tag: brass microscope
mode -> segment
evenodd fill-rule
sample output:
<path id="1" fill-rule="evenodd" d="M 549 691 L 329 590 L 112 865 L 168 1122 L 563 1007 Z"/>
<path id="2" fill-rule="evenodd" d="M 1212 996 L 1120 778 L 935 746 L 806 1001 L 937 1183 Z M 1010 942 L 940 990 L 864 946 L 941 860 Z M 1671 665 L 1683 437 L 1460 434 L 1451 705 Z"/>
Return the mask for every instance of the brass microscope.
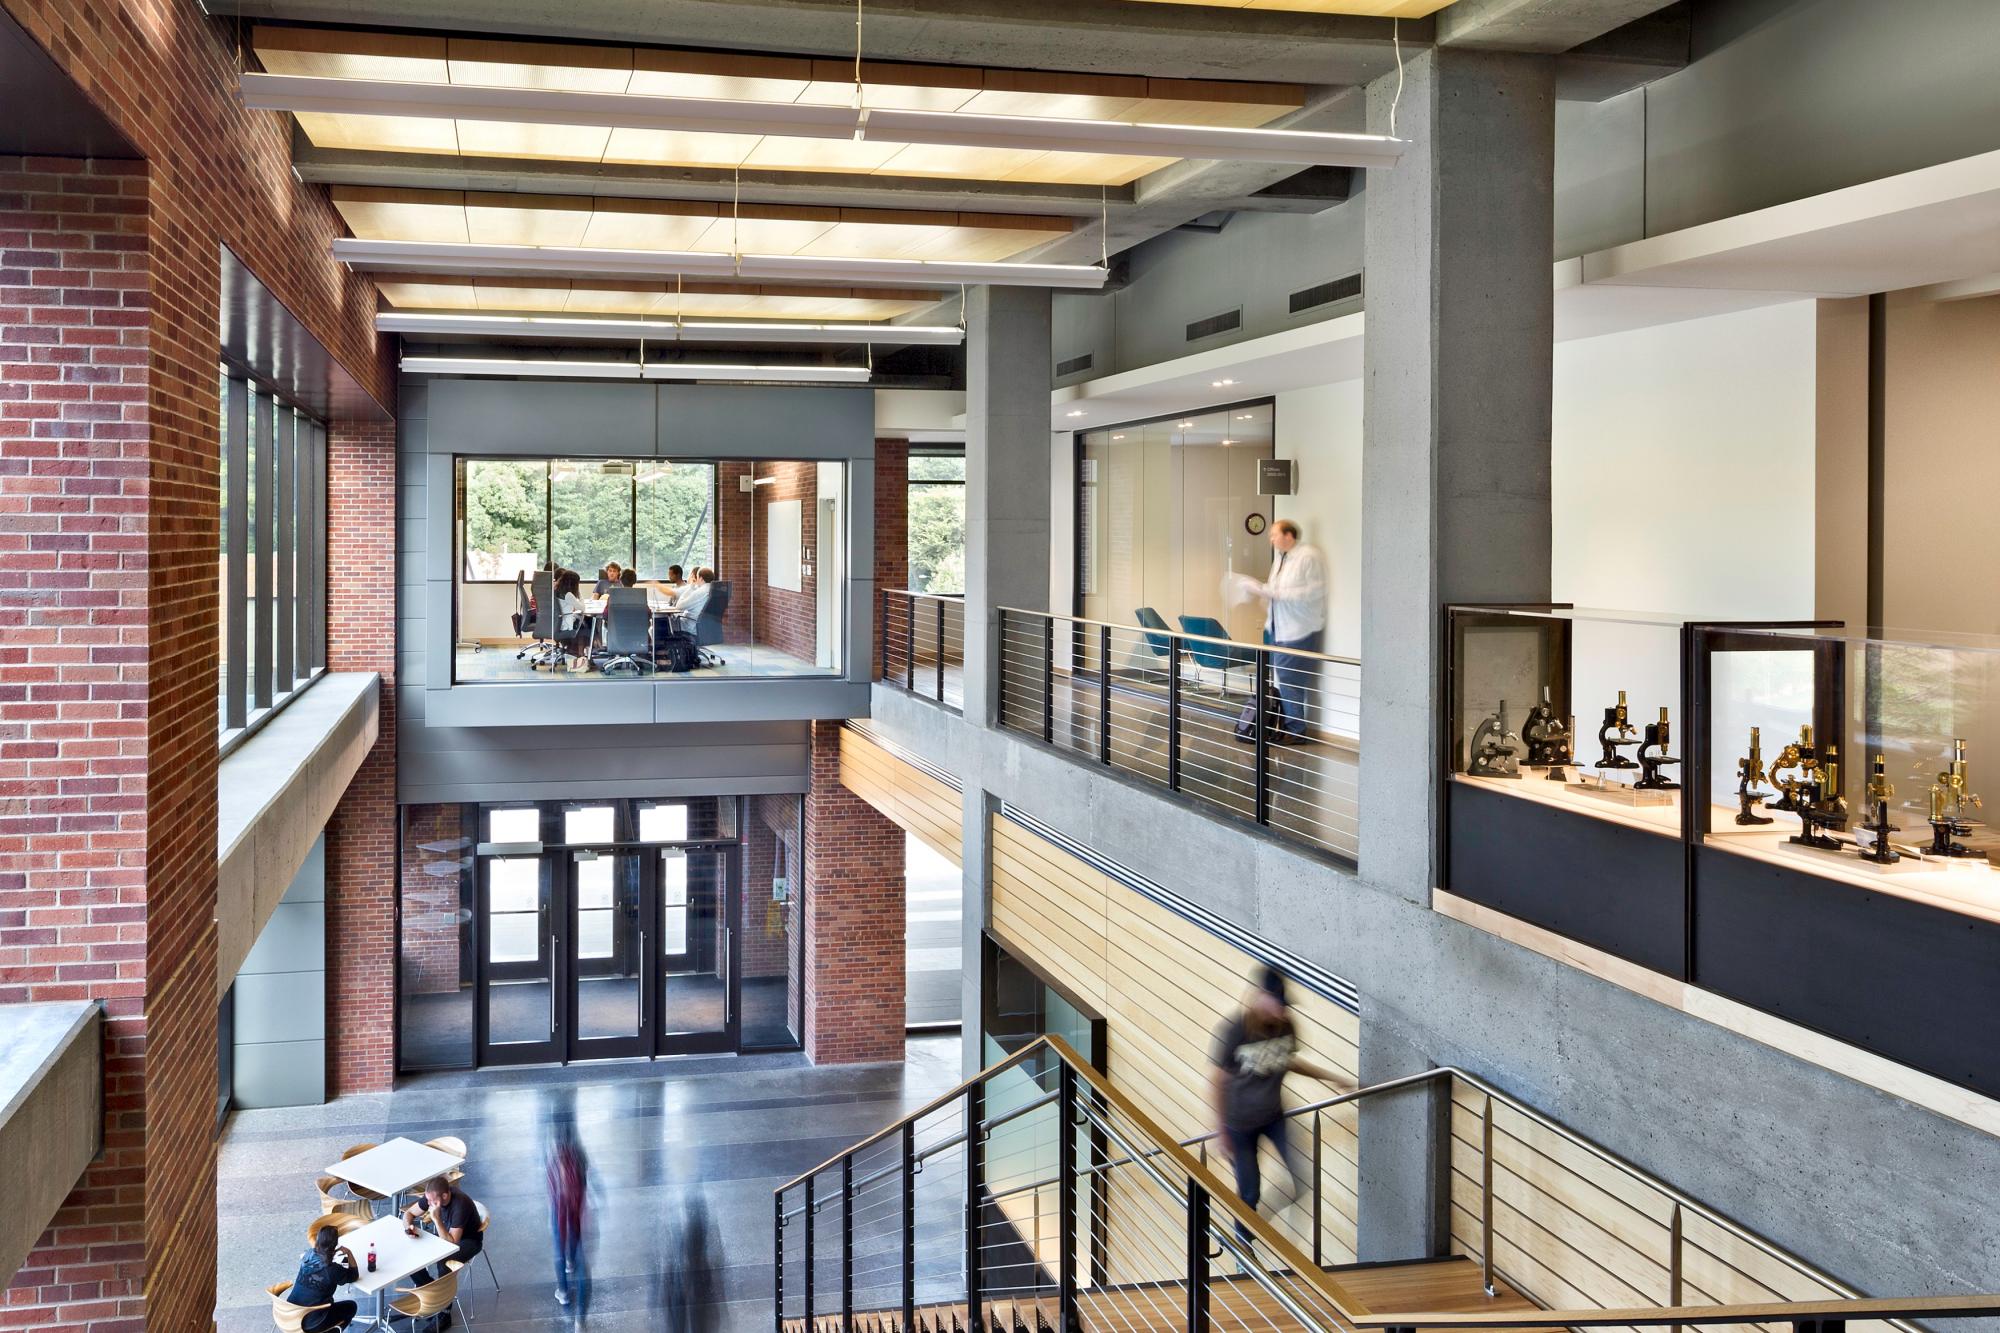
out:
<path id="1" fill-rule="evenodd" d="M 1566 767 L 1574 762 L 1573 743 L 1575 732 L 1575 719 L 1558 717 L 1550 700 L 1548 686 L 1543 686 L 1541 701 L 1532 708 L 1520 733 L 1526 745 L 1525 763 L 1529 766 L 1546 768 L 1545 778 L 1554 781 L 1566 781 Z"/>
<path id="2" fill-rule="evenodd" d="M 1633 784 L 1635 789 L 1654 790 L 1676 790 L 1681 785 L 1664 776 L 1662 769 L 1667 766 L 1680 764 L 1680 760 L 1667 753 L 1670 740 L 1669 709 L 1662 705 L 1657 723 L 1645 724 L 1642 742 L 1638 751 L 1638 760 L 1643 776 Z"/>
<path id="3" fill-rule="evenodd" d="M 1644 737 L 1630 726 L 1626 692 L 1620 689 L 1616 705 L 1605 708 L 1603 723 L 1596 736 L 1602 748 L 1602 756 L 1595 766 L 1599 769 L 1633 769 L 1641 766 L 1635 761 L 1617 752 L 1621 747 L 1638 746 L 1644 744 Z"/>
<path id="4" fill-rule="evenodd" d="M 1933 833 L 1929 855 L 1952 858 L 1972 857 L 1979 854 L 1954 839 L 1970 834 L 1973 827 L 1967 811 L 1982 809 L 1981 798 L 1968 790 L 1968 770 L 1965 755 L 1966 742 L 1962 737 L 1953 740 L 1953 756 L 1947 768 L 1938 773 L 1930 791 L 1930 823 Z"/>
<path id="5" fill-rule="evenodd" d="M 1863 827 L 1873 835 L 1871 844 L 1859 849 L 1861 858 L 1880 865 L 1894 864 L 1901 859 L 1901 853 L 1891 846 L 1889 836 L 1899 828 L 1890 821 L 1890 803 L 1896 791 L 1886 776 L 1884 755 L 1878 754 L 1873 758 L 1872 773 L 1866 789 L 1870 817 Z"/>
<path id="6" fill-rule="evenodd" d="M 1837 746 L 1815 747 L 1810 725 L 1801 727 L 1800 741 L 1787 745 L 1770 767 L 1768 779 L 1782 794 L 1779 802 L 1767 808 L 1797 813 L 1801 822 L 1801 829 L 1788 840 L 1794 844 L 1837 852 L 1843 844 L 1831 832 L 1846 827 L 1848 812 L 1841 790 Z"/>
<path id="7" fill-rule="evenodd" d="M 1774 822 L 1772 817 L 1756 813 L 1758 807 L 1771 794 L 1758 789 L 1758 785 L 1768 781 L 1761 749 L 1760 728 L 1752 726 L 1750 730 L 1748 754 L 1738 760 L 1738 796 L 1739 808 L 1734 822 L 1740 826 L 1768 825 Z"/>

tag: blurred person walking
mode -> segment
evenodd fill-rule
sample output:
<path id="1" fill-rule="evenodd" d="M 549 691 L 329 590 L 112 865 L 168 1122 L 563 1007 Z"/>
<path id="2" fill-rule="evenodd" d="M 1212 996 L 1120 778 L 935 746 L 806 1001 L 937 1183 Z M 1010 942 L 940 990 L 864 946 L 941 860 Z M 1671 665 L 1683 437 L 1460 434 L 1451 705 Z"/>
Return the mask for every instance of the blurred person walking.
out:
<path id="1" fill-rule="evenodd" d="M 704 1200 L 693 1194 L 684 1201 L 679 1214 L 669 1225 L 663 1277 L 661 1330 L 665 1333 L 710 1333 L 720 1325 L 718 1266 L 713 1240 L 714 1229 Z"/>
<path id="2" fill-rule="evenodd" d="M 557 1302 L 570 1310 L 579 1325 L 586 1319 L 589 1299 L 589 1278 L 586 1252 L 588 1200 L 588 1161 L 571 1123 L 558 1124 L 546 1156 Z"/>

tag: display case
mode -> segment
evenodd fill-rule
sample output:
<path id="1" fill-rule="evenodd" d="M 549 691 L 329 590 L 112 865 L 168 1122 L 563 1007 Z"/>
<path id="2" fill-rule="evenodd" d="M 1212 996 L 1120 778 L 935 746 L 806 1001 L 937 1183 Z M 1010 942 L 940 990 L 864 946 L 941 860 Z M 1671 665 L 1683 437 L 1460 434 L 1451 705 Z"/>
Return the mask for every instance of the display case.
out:
<path id="1" fill-rule="evenodd" d="M 1680 976 L 1686 962 L 1686 810 L 1680 738 L 1684 713 L 1683 620 L 1656 615 L 1552 606 L 1452 606 L 1445 613 L 1448 650 L 1444 887 L 1449 892 L 1654 969 Z"/>
<path id="2" fill-rule="evenodd" d="M 1868 638 L 1834 631 L 1690 625 L 1695 741 L 1692 758 L 1689 979 L 1705 987 L 1996 1096 L 2000 1091 L 2000 953 L 2000 841 L 1984 820 L 1980 772 L 2000 761 L 2000 640 Z"/>

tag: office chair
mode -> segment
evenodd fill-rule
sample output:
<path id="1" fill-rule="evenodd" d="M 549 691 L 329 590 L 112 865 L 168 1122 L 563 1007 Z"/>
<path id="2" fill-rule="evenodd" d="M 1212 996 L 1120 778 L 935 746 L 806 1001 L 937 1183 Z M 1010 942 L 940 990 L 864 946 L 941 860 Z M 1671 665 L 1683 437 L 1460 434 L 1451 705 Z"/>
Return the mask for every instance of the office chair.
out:
<path id="1" fill-rule="evenodd" d="M 1192 639 L 1184 641 L 1185 650 L 1196 665 L 1220 673 L 1220 693 L 1227 694 L 1229 689 L 1229 671 L 1235 667 L 1254 668 L 1255 654 L 1251 649 L 1230 644 L 1207 643 Z M 1216 639 L 1228 639 L 1229 633 L 1216 617 L 1182 615 L 1177 617 L 1182 630 L 1189 634 Z"/>
<path id="2" fill-rule="evenodd" d="M 534 601 L 538 608 L 531 632 L 536 641 L 530 661 L 531 667 L 553 666 L 562 660 L 564 654 L 560 636 L 561 614 L 554 595 L 555 575 L 553 569 L 537 570 L 534 576 Z"/>
<path id="3" fill-rule="evenodd" d="M 614 587 L 607 593 L 603 629 L 603 645 L 594 656 L 600 671 L 608 674 L 615 670 L 629 669 L 635 672 L 651 670 L 654 664 L 652 649 L 652 614 L 646 591 L 636 588 Z"/>
<path id="4" fill-rule="evenodd" d="M 695 642 L 702 650 L 702 666 L 719 666 L 724 664 L 724 660 L 707 649 L 724 641 L 724 619 L 730 603 L 732 586 L 731 581 L 716 581 L 710 588 L 708 597 L 698 616 L 694 629 Z"/>
<path id="5" fill-rule="evenodd" d="M 517 571 L 515 584 L 516 596 L 516 609 L 512 617 L 516 635 L 531 635 L 536 619 L 535 605 L 528 588 L 525 571 Z M 531 641 L 517 652 L 517 660 L 526 659 L 540 650 Z"/>
<path id="6" fill-rule="evenodd" d="M 1147 647 L 1156 658 L 1160 659 L 1159 669 L 1164 672 L 1167 664 L 1171 663 L 1175 650 L 1170 628 L 1156 610 L 1148 605 L 1136 609 L 1135 618 L 1144 629 L 1160 633 L 1144 633 L 1142 637 Z"/>

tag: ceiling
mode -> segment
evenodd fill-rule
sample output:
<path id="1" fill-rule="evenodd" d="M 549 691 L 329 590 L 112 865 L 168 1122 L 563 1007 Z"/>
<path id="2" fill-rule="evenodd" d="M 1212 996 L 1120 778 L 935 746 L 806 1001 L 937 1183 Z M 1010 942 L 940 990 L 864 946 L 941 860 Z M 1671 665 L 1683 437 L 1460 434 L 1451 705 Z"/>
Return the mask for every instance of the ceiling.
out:
<path id="1" fill-rule="evenodd" d="M 1400 19 L 1423 19 L 1452 4 L 1455 0 L 1130 0 L 1134 3 L 1196 5 L 1211 8 L 1246 10 L 1263 10 L 1334 15 L 1367 16 Z"/>

